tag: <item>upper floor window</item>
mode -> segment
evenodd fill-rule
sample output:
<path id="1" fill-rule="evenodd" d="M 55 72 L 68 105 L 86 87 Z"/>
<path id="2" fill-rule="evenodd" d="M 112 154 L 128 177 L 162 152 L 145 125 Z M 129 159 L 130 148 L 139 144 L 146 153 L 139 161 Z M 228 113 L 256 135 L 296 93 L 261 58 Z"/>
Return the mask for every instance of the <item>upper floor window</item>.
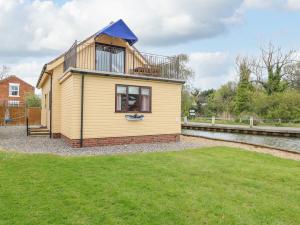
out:
<path id="1" fill-rule="evenodd" d="M 105 45 L 101 44 L 97 44 L 96 47 L 96 70 L 109 72 L 124 73 L 125 73 L 125 48 L 116 46 Z"/>
<path id="2" fill-rule="evenodd" d="M 151 112 L 151 88 L 149 87 L 132 86 L 124 85 L 116 85 L 116 112 Z"/>
<path id="3" fill-rule="evenodd" d="M 20 84 L 16 83 L 9 83 L 9 96 L 14 97 L 19 97 L 19 92 Z"/>

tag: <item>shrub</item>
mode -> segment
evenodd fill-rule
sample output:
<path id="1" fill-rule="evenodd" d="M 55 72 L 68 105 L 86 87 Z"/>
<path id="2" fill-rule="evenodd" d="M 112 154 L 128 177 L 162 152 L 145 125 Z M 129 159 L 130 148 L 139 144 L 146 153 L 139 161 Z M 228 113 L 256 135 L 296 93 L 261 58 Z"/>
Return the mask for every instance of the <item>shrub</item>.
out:
<path id="1" fill-rule="evenodd" d="M 35 94 L 30 94 L 26 95 L 26 106 L 29 107 L 41 107 L 41 100 L 39 96 Z"/>

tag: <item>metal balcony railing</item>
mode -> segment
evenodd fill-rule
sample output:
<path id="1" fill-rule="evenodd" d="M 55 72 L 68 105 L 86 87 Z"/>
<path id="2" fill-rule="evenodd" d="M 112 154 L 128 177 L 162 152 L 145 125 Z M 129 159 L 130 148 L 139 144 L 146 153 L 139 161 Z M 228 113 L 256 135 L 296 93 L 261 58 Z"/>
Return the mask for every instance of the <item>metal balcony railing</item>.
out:
<path id="1" fill-rule="evenodd" d="M 107 45 L 99 43 L 79 43 L 75 42 L 69 50 L 64 54 L 64 71 L 68 70 L 70 67 L 75 68 L 117 73 L 124 74 L 129 74 L 174 79 L 180 79 L 179 72 L 180 63 L 178 57 L 174 56 L 174 57 L 163 56 L 140 52 L 133 48 L 128 48 L 126 49 L 122 47 Z"/>

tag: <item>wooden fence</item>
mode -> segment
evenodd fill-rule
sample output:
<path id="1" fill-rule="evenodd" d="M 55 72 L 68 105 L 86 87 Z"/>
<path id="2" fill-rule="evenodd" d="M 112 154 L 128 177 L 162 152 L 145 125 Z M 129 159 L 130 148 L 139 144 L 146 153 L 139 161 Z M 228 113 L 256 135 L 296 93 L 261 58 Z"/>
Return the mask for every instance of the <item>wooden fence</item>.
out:
<path id="1" fill-rule="evenodd" d="M 32 107 L 27 109 L 27 113 L 29 125 L 41 125 L 41 108 L 37 107 L 34 108 Z"/>
<path id="2" fill-rule="evenodd" d="M 26 125 L 26 117 L 28 116 L 30 126 L 31 125 L 40 125 L 41 123 L 41 109 L 39 108 L 28 108 L 24 106 L 14 107 L 9 107 L 4 105 L 0 105 L 0 126 L 5 126 L 3 125 L 10 126 L 19 126 Z M 9 117 L 11 118 L 11 122 L 5 123 L 5 116 L 7 109 L 9 112 Z"/>

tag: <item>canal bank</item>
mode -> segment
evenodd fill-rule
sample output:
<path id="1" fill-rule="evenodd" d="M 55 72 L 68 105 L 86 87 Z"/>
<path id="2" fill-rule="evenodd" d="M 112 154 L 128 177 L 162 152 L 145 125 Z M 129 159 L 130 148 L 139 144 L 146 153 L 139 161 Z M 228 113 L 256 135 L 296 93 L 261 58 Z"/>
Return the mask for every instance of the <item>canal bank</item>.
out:
<path id="1" fill-rule="evenodd" d="M 238 125 L 227 125 L 217 124 L 211 125 L 213 124 L 203 123 L 189 122 L 187 123 L 183 123 L 182 125 L 182 129 L 189 130 L 209 131 L 216 132 L 232 133 L 241 134 L 246 134 L 267 136 L 280 137 L 287 137 L 300 138 L 300 128 L 280 127 L 253 127 Z"/>
<path id="2" fill-rule="evenodd" d="M 183 129 L 181 134 L 189 136 L 200 137 L 220 141 L 226 141 L 238 143 L 243 144 L 247 144 L 251 145 L 255 147 L 263 147 L 270 148 L 276 150 L 291 152 L 300 153 L 300 138 L 280 137 L 267 136 L 233 133 L 229 133 L 217 132 L 197 130 L 189 130 Z"/>
<path id="3" fill-rule="evenodd" d="M 182 135 L 181 137 L 181 141 L 185 142 L 200 143 L 208 147 L 212 147 L 221 146 L 238 148 L 242 150 L 250 151 L 259 153 L 268 154 L 278 157 L 282 158 L 295 160 L 300 161 L 300 154 L 295 152 L 281 151 L 274 149 L 270 147 L 264 148 L 266 147 L 259 147 L 247 144 L 237 143 L 231 141 L 227 141 L 215 140 L 207 138 L 195 136 L 190 136 Z"/>

